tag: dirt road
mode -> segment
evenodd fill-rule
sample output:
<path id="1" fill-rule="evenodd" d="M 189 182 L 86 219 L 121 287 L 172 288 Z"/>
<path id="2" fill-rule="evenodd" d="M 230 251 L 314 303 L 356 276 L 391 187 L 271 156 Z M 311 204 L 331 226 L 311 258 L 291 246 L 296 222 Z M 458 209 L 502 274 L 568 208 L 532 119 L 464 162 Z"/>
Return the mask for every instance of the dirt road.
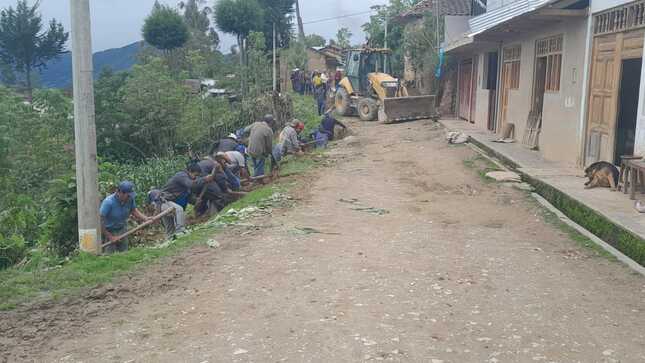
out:
<path id="1" fill-rule="evenodd" d="M 476 155 L 468 148 L 445 145 L 442 131 L 434 128 L 430 121 L 395 125 L 351 122 L 357 138 L 330 150 L 330 157 L 338 160 L 333 166 L 317 170 L 292 193 L 302 199 L 296 206 L 254 223 L 268 227 L 249 233 L 235 229 L 216 237 L 223 247 L 214 250 L 201 245 L 83 298 L 52 304 L 47 311 L 15 312 L 4 319 L 24 319 L 0 339 L 6 346 L 9 361 L 68 362 L 350 362 L 376 361 L 433 362 L 645 362 L 645 279 L 622 266 L 570 240 L 566 234 L 543 220 L 542 212 L 525 193 L 497 184 L 483 182 L 476 171 L 463 164 Z M 301 232 L 307 226 L 325 234 Z"/>

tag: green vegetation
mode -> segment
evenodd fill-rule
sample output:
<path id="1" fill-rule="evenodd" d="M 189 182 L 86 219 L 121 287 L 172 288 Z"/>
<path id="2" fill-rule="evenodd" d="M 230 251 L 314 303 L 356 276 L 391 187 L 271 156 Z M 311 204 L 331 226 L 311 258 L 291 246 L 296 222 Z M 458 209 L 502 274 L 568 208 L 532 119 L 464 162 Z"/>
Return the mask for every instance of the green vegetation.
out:
<path id="1" fill-rule="evenodd" d="M 181 237 L 165 248 L 135 247 L 124 253 L 105 256 L 96 256 L 84 253 L 80 253 L 66 261 L 40 255 L 23 268 L 11 268 L 0 272 L 0 310 L 13 309 L 19 304 L 39 298 L 45 299 L 77 293 L 81 289 L 94 286 L 111 281 L 114 277 L 137 267 L 141 267 L 161 257 L 170 255 L 183 248 L 203 241 L 218 230 L 214 227 L 209 227 Z"/>
<path id="2" fill-rule="evenodd" d="M 295 116 L 305 121 L 310 131 L 319 123 L 312 98 L 295 96 L 295 111 L 290 97 L 274 95 L 271 91 L 271 65 L 268 51 L 273 37 L 266 30 L 277 24 L 278 46 L 285 47 L 290 43 L 293 0 L 235 0 L 218 2 L 216 7 L 245 4 L 257 10 L 237 14 L 239 22 L 232 22 L 216 12 L 215 21 L 219 28 L 237 34 L 242 45 L 240 63 L 235 55 L 226 56 L 216 50 L 220 38 L 211 26 L 212 11 L 203 0 L 189 0 L 179 3 L 182 13 L 157 4 L 143 26 L 143 36 L 154 46 L 140 49 L 136 66 L 126 72 L 114 72 L 104 68 L 95 84 L 95 99 L 100 196 L 104 197 L 113 191 L 119 180 L 132 180 L 138 191 L 138 204 L 145 207 L 144 198 L 149 189 L 162 186 L 176 172 L 184 168 L 190 157 L 208 154 L 214 141 L 256 120 L 265 113 L 275 113 L 279 127 Z M 36 273 L 62 265 L 88 262 L 90 257 L 78 257 L 73 112 L 71 99 L 62 91 L 35 89 L 32 103 L 25 102 L 19 90 L 0 87 L 0 185 L 4 192 L 0 197 L 0 268 L 19 275 L 24 270 Z M 4 9 L 1 27 L 11 25 L 18 13 L 28 17 L 30 26 L 40 35 L 48 34 L 52 44 L 34 44 L 54 47 L 67 35 L 59 24 L 53 21 L 48 32 L 41 32 L 37 6 L 29 8 L 20 0 L 18 10 Z M 202 80 L 213 78 L 218 88 L 225 88 L 238 97 L 211 97 L 186 79 Z M 312 159 L 305 158 L 286 162 L 284 172 L 287 176 L 299 173 L 316 164 Z M 8 54 L 2 54 L 0 67 L 3 81 L 9 78 L 5 71 L 12 67 L 20 71 Z M 301 62 L 304 49 L 299 46 L 291 53 Z M 48 287 L 34 283 L 36 291 L 49 291 Z M 108 257 L 109 261 L 120 261 L 120 257 Z M 3 52 L 10 49 L 2 43 Z M 70 257 L 72 262 L 61 262 Z M 235 13 L 241 9 L 228 9 Z"/>
<path id="3" fill-rule="evenodd" d="M 536 188 L 536 192 L 542 196 L 572 220 L 617 249 L 638 263 L 645 266 L 645 241 L 627 231 L 581 203 L 547 184 L 535 179 L 527 177 L 532 185 Z"/>
<path id="4" fill-rule="evenodd" d="M 0 11 L 0 58 L 5 66 L 5 79 L 7 79 L 6 74 L 14 71 L 23 75 L 26 85 L 28 99 L 32 99 L 32 74 L 34 70 L 38 70 L 45 66 L 46 62 L 59 57 L 65 50 L 65 45 L 68 39 L 68 33 L 64 30 L 62 25 L 54 19 L 50 21 L 47 30 L 43 30 L 42 17 L 38 12 L 39 2 L 35 2 L 33 6 L 29 6 L 26 0 L 18 0 L 16 7 L 9 7 Z"/>
<path id="5" fill-rule="evenodd" d="M 84 253 L 77 253 L 67 259 L 40 252 L 33 256 L 29 263 L 23 266 L 10 268 L 0 271 L 0 310 L 12 309 L 23 302 L 73 295 L 83 290 L 110 281 L 126 272 L 146 266 L 162 257 L 169 256 L 195 244 L 204 243 L 221 229 L 221 223 L 207 223 L 194 227 L 190 233 L 178 238 L 172 243 L 161 248 L 140 246 L 132 248 L 128 252 L 106 256 L 95 256 Z M 226 215 L 229 210 L 241 210 L 250 206 L 271 207 L 273 195 L 285 192 L 287 182 L 279 182 L 278 184 L 261 187 L 249 193 L 239 200 L 226 207 L 213 221 L 220 221 L 225 224 L 238 221 L 239 217 Z M 293 160 L 288 163 L 290 170 L 286 173 L 281 172 L 282 176 L 300 174 L 308 171 L 318 163 L 310 160 L 320 157 L 320 153 Z"/>
<path id="6" fill-rule="evenodd" d="M 470 158 L 463 160 L 463 164 L 466 168 L 475 170 L 480 178 L 485 183 L 490 183 L 494 181 L 494 180 L 486 176 L 486 174 L 492 171 L 496 171 L 500 170 L 498 166 L 488 159 L 479 154 L 477 154 Z"/>
<path id="7" fill-rule="evenodd" d="M 534 198 L 527 196 L 527 200 L 538 208 L 539 208 L 540 214 L 545 222 L 554 226 L 564 233 L 573 241 L 581 247 L 591 250 L 596 256 L 600 256 L 612 260 L 617 260 L 614 256 L 569 225 L 565 223 L 554 213 L 545 208 L 536 202 Z"/>
<path id="8" fill-rule="evenodd" d="M 336 41 L 335 39 L 336 45 L 337 45 L 342 48 L 348 48 L 352 45 L 350 43 L 352 35 L 353 35 L 349 28 L 343 27 L 339 29 L 338 30 L 336 34 Z"/>
<path id="9" fill-rule="evenodd" d="M 281 166 L 280 172 L 280 176 L 284 177 L 291 176 L 303 173 L 316 167 L 325 162 L 323 155 L 323 150 L 317 150 L 313 152 L 306 154 L 302 156 L 288 156 Z"/>
<path id="10" fill-rule="evenodd" d="M 142 31 L 145 41 L 158 49 L 169 52 L 183 46 L 188 41 L 190 33 L 188 27 L 179 13 L 172 8 L 156 3 L 150 15 L 145 20 Z"/>
<path id="11" fill-rule="evenodd" d="M 293 102 L 294 115 L 305 124 L 305 128 L 303 132 L 303 135 L 307 136 L 320 125 L 321 117 L 317 112 L 317 107 L 315 101 L 312 97 L 301 95 L 297 93 L 292 93 L 291 95 Z"/>

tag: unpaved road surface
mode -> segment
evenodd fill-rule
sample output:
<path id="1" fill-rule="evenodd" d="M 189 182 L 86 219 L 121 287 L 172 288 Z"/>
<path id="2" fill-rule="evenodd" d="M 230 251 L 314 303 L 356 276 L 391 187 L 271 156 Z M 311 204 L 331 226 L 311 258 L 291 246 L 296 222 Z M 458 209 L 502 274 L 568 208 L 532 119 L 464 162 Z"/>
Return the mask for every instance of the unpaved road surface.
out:
<path id="1" fill-rule="evenodd" d="M 623 266 L 574 243 L 561 231 L 544 221 L 540 210 L 525 193 L 497 184 L 483 182 L 477 173 L 462 162 L 475 156 L 469 148 L 445 145 L 442 132 L 427 121 L 395 125 L 351 122 L 357 137 L 329 151 L 330 158 L 338 160 L 332 166 L 316 170 L 291 193 L 301 199 L 293 208 L 273 212 L 273 217 L 253 222 L 266 228 L 248 231 L 234 229 L 216 237 L 223 246 L 214 250 L 200 245 L 80 298 L 2 315 L 2 345 L 6 361 L 70 362 L 334 362 L 393 361 L 410 362 L 645 362 L 645 280 Z M 297 231 L 306 226 L 326 234 L 304 234 Z"/>

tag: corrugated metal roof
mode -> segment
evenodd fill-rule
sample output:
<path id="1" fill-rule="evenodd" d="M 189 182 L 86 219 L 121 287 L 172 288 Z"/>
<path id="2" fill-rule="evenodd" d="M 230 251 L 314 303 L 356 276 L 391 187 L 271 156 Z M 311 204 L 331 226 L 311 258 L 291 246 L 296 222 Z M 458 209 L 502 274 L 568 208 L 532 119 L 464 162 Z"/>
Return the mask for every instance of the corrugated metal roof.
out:
<path id="1" fill-rule="evenodd" d="M 466 16 L 471 14 L 471 0 L 424 0 L 417 4 L 409 10 L 403 12 L 400 16 L 400 18 L 416 17 L 421 17 L 427 12 L 434 12 L 439 7 L 440 15 L 452 15 L 457 16 L 461 15 Z"/>
<path id="2" fill-rule="evenodd" d="M 487 12 L 481 15 L 475 17 L 469 20 L 471 31 L 470 36 L 474 36 L 518 16 L 536 10 L 554 0 L 518 0 L 511 3 Z"/>

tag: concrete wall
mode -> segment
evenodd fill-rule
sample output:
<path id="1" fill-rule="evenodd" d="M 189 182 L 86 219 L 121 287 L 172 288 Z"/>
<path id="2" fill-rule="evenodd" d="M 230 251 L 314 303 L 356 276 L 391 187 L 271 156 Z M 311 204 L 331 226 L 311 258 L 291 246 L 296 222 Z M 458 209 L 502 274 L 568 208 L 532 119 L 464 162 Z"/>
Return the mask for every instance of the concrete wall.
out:
<path id="1" fill-rule="evenodd" d="M 521 123 L 518 135 L 523 135 L 526 125 L 526 120 L 531 102 L 533 82 L 533 74 L 535 58 L 535 42 L 539 39 L 549 36 L 564 34 L 562 68 L 559 92 L 549 92 L 545 93 L 542 122 L 542 129 L 540 137 L 540 152 L 547 160 L 563 161 L 574 164 L 578 161 L 579 152 L 576 141 L 580 132 L 578 121 L 582 112 L 581 103 L 583 96 L 583 76 L 586 36 L 586 19 L 572 19 L 536 36 L 524 40 L 522 44 L 522 75 L 520 89 L 523 97 L 518 97 L 518 104 L 511 103 L 511 108 Z"/>
<path id="2" fill-rule="evenodd" d="M 571 19 L 566 22 L 550 27 L 544 31 L 519 36 L 503 43 L 503 47 L 522 45 L 519 89 L 510 91 L 507 121 L 515 124 L 515 139 L 521 143 L 525 131 L 528 115 L 531 108 L 535 61 L 535 45 L 537 40 L 562 33 L 564 37 L 560 92 L 545 93 L 544 102 L 542 129 L 540 137 L 540 152 L 545 159 L 575 164 L 579 155 L 577 142 L 579 133 L 579 120 L 581 116 L 581 101 L 583 97 L 583 77 L 587 24 L 585 19 Z M 487 129 L 489 91 L 485 89 L 483 84 L 484 68 L 484 58 L 487 52 L 497 50 L 493 48 L 478 52 L 479 57 L 475 119 L 476 126 Z M 500 73 L 502 68 L 500 63 L 499 68 Z"/>
<path id="3" fill-rule="evenodd" d="M 472 17 L 466 16 L 445 16 L 444 19 L 445 23 L 444 32 L 444 40 L 445 44 L 449 44 L 457 40 L 461 39 L 468 34 L 470 30 L 468 20 Z"/>
<path id="4" fill-rule="evenodd" d="M 321 54 L 309 49 L 307 49 L 307 55 L 308 59 L 307 68 L 310 71 L 318 70 L 321 71 L 325 71 L 326 69 L 326 61 L 325 57 Z"/>

